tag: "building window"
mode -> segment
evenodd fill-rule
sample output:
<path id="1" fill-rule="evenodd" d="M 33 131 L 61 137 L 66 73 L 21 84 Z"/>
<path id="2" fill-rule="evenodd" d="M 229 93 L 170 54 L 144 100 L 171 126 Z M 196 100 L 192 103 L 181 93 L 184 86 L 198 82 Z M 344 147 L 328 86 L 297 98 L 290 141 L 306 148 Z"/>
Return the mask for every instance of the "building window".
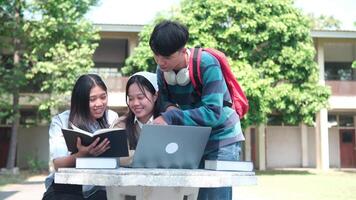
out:
<path id="1" fill-rule="evenodd" d="M 342 127 L 354 127 L 354 120 L 352 115 L 339 115 L 339 126 Z"/>
<path id="2" fill-rule="evenodd" d="M 295 123 L 285 122 L 283 120 L 283 119 L 282 115 L 274 114 L 270 115 L 268 117 L 267 125 L 272 126 L 296 126 L 299 125 Z"/>
<path id="3" fill-rule="evenodd" d="M 7 110 L 0 110 L 0 125 L 6 125 L 11 124 L 11 111 Z"/>
<path id="4" fill-rule="evenodd" d="M 356 69 L 351 68 L 352 64 L 351 62 L 326 62 L 325 65 L 325 80 L 356 80 Z"/>
<path id="5" fill-rule="evenodd" d="M 355 133 L 351 132 L 344 132 L 342 135 L 342 142 L 345 143 L 352 143 L 353 141 L 353 134 Z"/>
<path id="6" fill-rule="evenodd" d="M 283 124 L 282 116 L 280 115 L 270 115 L 268 118 L 267 125 L 274 126 L 282 126 Z"/>
<path id="7" fill-rule="evenodd" d="M 21 114 L 20 120 L 20 124 L 23 125 L 35 125 L 38 121 L 38 113 L 36 109 L 24 109 L 20 111 L 20 116 Z"/>
<path id="8" fill-rule="evenodd" d="M 337 126 L 338 124 L 337 115 L 331 114 L 329 114 L 328 117 L 328 124 L 330 128 L 333 127 Z"/>
<path id="9" fill-rule="evenodd" d="M 105 38 L 100 40 L 99 45 L 95 51 L 94 55 L 93 56 L 93 60 L 95 65 L 94 67 L 96 71 L 95 72 L 100 74 L 103 75 L 116 75 L 119 71 L 119 70 L 124 64 L 125 60 L 128 56 L 128 40 L 126 39 L 107 39 Z"/>

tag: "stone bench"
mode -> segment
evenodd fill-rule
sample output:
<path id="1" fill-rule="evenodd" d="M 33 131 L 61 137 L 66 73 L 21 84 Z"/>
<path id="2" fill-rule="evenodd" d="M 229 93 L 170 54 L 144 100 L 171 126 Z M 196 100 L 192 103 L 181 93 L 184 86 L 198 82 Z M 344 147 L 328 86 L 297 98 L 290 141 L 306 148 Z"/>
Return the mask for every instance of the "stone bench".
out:
<path id="1" fill-rule="evenodd" d="M 126 195 L 135 196 L 137 200 L 153 200 L 173 199 L 182 200 L 183 196 L 187 196 L 189 200 L 197 199 L 197 192 L 200 187 L 234 187 L 244 185 L 253 185 L 257 184 L 257 179 L 254 172 L 238 172 L 216 171 L 200 169 L 159 169 L 137 168 L 100 169 L 87 169 L 61 168 L 55 174 L 55 183 L 106 186 L 108 199 L 124 200 Z M 233 199 L 236 199 L 236 194 L 233 193 Z"/>

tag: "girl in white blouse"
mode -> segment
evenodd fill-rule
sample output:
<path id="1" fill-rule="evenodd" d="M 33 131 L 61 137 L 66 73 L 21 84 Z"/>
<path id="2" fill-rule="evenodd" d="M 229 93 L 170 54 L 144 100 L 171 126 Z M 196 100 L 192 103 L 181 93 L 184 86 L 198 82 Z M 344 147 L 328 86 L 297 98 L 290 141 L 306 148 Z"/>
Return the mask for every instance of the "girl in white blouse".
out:
<path id="1" fill-rule="evenodd" d="M 64 128 L 71 128 L 72 124 L 81 129 L 91 132 L 104 128 L 108 128 L 112 123 L 118 119 L 118 114 L 115 112 L 107 108 L 108 97 L 106 85 L 98 75 L 94 74 L 87 74 L 79 77 L 74 86 L 72 92 L 70 109 L 53 117 L 52 120 L 49 131 L 50 159 L 55 170 L 61 167 L 75 167 L 75 159 L 78 157 L 84 157 L 97 156 L 103 153 L 110 148 L 109 140 L 105 139 L 101 142 L 98 139 L 88 146 L 81 145 L 80 137 L 78 138 L 77 143 L 78 152 L 69 152 L 65 143 L 61 129 Z M 47 189 L 43 197 L 43 200 L 49 200 L 54 199 L 58 200 L 71 199 L 88 199 L 92 200 L 99 199 L 106 199 L 106 193 L 104 187 L 74 185 L 54 184 L 54 175 L 52 172 L 46 179 L 45 184 Z"/>
<path id="2" fill-rule="evenodd" d="M 120 117 L 118 121 L 115 126 L 117 127 L 126 128 L 128 136 L 129 152 L 129 157 L 120 158 L 120 165 L 124 166 L 129 165 L 132 161 L 132 157 L 137 145 L 141 130 L 143 124 L 148 124 L 152 122 L 154 118 L 159 115 L 158 90 L 156 74 L 148 72 L 138 72 L 131 76 L 128 81 L 126 87 L 126 100 L 128 107 L 128 112 L 124 116 Z"/>

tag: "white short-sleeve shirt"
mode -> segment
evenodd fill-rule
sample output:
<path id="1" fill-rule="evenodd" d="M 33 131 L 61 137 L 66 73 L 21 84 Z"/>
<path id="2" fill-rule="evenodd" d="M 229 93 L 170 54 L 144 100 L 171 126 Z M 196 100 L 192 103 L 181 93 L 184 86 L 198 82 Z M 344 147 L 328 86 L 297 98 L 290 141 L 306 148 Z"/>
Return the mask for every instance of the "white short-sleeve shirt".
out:
<path id="1" fill-rule="evenodd" d="M 49 156 L 52 167 L 53 165 L 53 160 L 57 158 L 66 156 L 70 155 L 71 152 L 68 151 L 63 135 L 61 129 L 64 128 L 68 128 L 68 124 L 70 111 L 68 110 L 67 110 L 53 117 L 49 128 Z M 112 110 L 108 110 L 106 114 L 107 116 L 108 124 L 110 125 L 115 122 L 118 118 L 118 114 Z M 52 169 L 52 173 L 46 178 L 45 183 L 46 189 L 48 189 L 52 183 L 54 179 L 54 170 Z M 88 189 L 93 189 L 93 187 L 83 187 L 84 197 L 86 193 L 91 193 Z M 94 125 L 90 127 L 96 127 Z"/>

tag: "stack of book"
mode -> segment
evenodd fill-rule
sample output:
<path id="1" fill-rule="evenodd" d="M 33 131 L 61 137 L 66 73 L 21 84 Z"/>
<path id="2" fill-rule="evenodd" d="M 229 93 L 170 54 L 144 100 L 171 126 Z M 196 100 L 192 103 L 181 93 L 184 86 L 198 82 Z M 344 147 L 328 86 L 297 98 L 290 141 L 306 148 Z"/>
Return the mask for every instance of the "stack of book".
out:
<path id="1" fill-rule="evenodd" d="M 78 157 L 80 158 L 76 158 L 76 168 L 81 169 L 114 169 L 119 167 L 119 158 L 115 158 L 105 157 L 107 158 L 99 157 Z"/>
<path id="2" fill-rule="evenodd" d="M 234 161 L 216 160 L 205 160 L 205 169 L 221 171 L 253 171 L 253 163 L 249 161 Z"/>

